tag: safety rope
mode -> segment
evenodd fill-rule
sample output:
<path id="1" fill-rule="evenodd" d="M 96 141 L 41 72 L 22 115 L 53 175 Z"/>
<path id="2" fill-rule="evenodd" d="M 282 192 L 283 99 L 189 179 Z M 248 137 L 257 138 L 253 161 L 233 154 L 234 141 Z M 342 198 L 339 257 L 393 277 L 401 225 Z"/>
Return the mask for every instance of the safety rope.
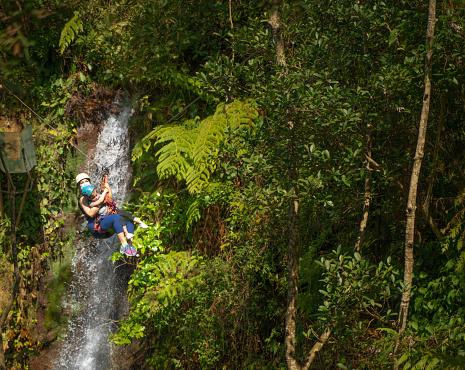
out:
<path id="1" fill-rule="evenodd" d="M 177 118 L 183 113 L 206 93 L 210 90 L 206 90 L 190 103 L 182 110 L 180 112 L 165 123 L 159 126 L 150 136 L 153 137 L 155 133 L 162 129 L 165 126 L 173 121 Z M 230 75 L 238 68 L 242 66 L 260 52 L 264 50 L 266 50 L 262 48 L 259 48 L 256 52 L 252 54 L 241 63 L 239 64 L 235 67 L 229 72 L 224 74 L 224 76 L 216 82 L 215 81 L 214 85 L 219 85 L 226 77 Z M 144 142 L 149 138 L 143 138 L 138 144 L 138 146 L 141 146 L 143 142 Z M 212 83 L 211 85 L 210 83 L 210 87 L 215 88 Z"/>
<path id="2" fill-rule="evenodd" d="M 75 145 L 71 142 L 58 133 L 58 130 L 54 128 L 48 123 L 37 113 L 23 101 L 15 94 L 8 88 L 3 83 L 2 87 L 6 89 L 8 91 L 19 101 L 25 106 L 36 116 L 52 130 L 58 134 L 63 140 L 67 142 L 82 154 L 90 161 L 94 163 L 97 167 L 98 168 L 100 167 L 98 163 L 88 156 Z"/>
<path id="3" fill-rule="evenodd" d="M 204 96 L 209 90 L 206 90 L 190 103 L 187 106 L 165 123 L 159 126 L 153 133 L 151 137 L 165 126 L 172 122 L 180 116 L 190 107 L 196 102 Z M 216 82 L 209 85 L 215 89 L 215 85 L 219 85 L 226 77 L 230 75 L 238 68 L 242 66 L 260 52 L 264 50 L 263 48 L 259 48 L 256 52 L 252 54 L 241 63 L 236 66 L 229 72 L 224 74 L 224 76 Z M 59 134 L 58 134 L 61 138 L 67 142 L 86 157 L 86 158 L 97 166 L 97 169 L 101 167 L 104 172 L 110 167 L 118 161 L 118 159 L 111 164 L 104 167 L 99 165 L 96 161 L 89 157 L 76 146 L 68 140 Z M 38 114 L 3 84 L 3 87 L 7 90 L 17 99 L 24 105 L 45 124 L 54 131 L 57 131 Z M 138 145 L 140 146 L 148 138 L 144 138 Z"/>

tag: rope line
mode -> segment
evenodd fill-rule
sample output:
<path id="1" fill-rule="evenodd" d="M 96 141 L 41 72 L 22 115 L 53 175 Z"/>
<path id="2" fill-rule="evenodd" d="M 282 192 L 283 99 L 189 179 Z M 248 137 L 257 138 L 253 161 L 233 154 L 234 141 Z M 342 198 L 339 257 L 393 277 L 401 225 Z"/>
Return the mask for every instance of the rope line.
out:
<path id="1" fill-rule="evenodd" d="M 8 91 L 19 101 L 25 106 L 36 116 L 52 130 L 56 132 L 63 140 L 67 142 L 82 154 L 90 161 L 94 163 L 99 168 L 99 164 L 89 157 L 81 150 L 75 145 L 71 142 L 58 133 L 59 132 L 48 123 L 37 113 L 23 101 L 15 94 L 8 88 L 4 85 L 1 87 L 3 87 Z"/>
<path id="2" fill-rule="evenodd" d="M 67 142 L 87 158 L 91 162 L 95 164 L 98 168 L 102 167 L 102 169 L 111 167 L 118 160 L 116 160 L 111 164 L 107 166 L 103 167 L 93 159 L 88 156 L 81 150 L 75 145 L 71 142 L 58 133 L 58 131 L 54 128 L 47 122 L 37 113 L 15 94 L 7 87 L 6 87 L 4 83 L 1 87 L 5 88 L 8 91 L 19 101 L 25 106 L 36 116 L 52 130 L 56 132 L 63 140 Z M 205 95 L 209 90 L 207 89 L 184 108 L 177 114 L 170 119 L 165 123 L 157 127 L 157 128 L 150 136 L 152 137 L 160 130 L 165 126 L 172 122 L 185 112 L 191 106 Z M 210 87 L 216 90 L 215 86 L 219 85 L 227 76 L 231 75 L 237 68 L 242 67 L 245 63 L 251 59 L 264 49 L 260 47 L 256 52 L 252 54 L 241 63 L 239 64 L 230 71 L 224 74 L 224 76 L 215 83 L 210 83 Z M 146 138 L 141 140 L 141 142 L 137 144 L 139 146 L 148 139 L 147 136 Z"/>
<path id="3" fill-rule="evenodd" d="M 152 137 L 160 130 L 165 126 L 173 121 L 177 118 L 183 113 L 198 100 L 206 93 L 210 90 L 206 90 L 190 103 L 182 110 L 175 116 L 173 117 L 165 123 L 159 126 L 150 136 Z M 214 83 L 214 85 L 219 85 L 227 76 L 232 74 L 236 69 L 242 66 L 260 52 L 265 49 L 261 48 L 256 51 L 256 52 L 252 54 L 241 63 L 235 67 L 229 72 L 224 74 L 224 75 L 221 79 Z M 149 138 L 146 137 L 138 143 L 138 146 L 142 145 L 142 143 L 149 139 Z M 211 85 L 210 83 L 210 87 L 215 88 L 212 83 Z"/>

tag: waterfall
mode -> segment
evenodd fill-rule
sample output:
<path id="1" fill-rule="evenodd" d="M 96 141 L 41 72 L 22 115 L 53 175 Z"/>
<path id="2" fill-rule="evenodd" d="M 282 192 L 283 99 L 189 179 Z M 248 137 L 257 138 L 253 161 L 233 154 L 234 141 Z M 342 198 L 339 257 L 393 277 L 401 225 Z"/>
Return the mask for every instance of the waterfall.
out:
<path id="1" fill-rule="evenodd" d="M 72 262 L 73 280 L 69 288 L 69 296 L 67 301 L 63 303 L 71 314 L 67 333 L 64 337 L 60 355 L 55 364 L 55 369 L 80 370 L 97 370 L 118 368 L 118 365 L 112 365 L 112 353 L 114 349 L 112 343 L 108 342 L 109 336 L 115 332 L 117 322 L 128 309 L 128 305 L 126 296 L 128 276 L 131 266 L 123 263 L 115 264 L 108 260 L 112 253 L 119 250 L 119 241 L 115 235 L 105 240 L 90 239 L 76 246 L 76 252 Z M 131 176 L 129 149 L 128 123 L 133 111 L 129 99 L 119 96 L 114 102 L 119 112 L 108 117 L 99 136 L 94 159 L 100 166 L 109 167 L 108 181 L 112 190 L 113 196 L 119 206 L 126 197 Z M 93 185 L 97 186 L 101 181 L 102 172 L 89 173 Z"/>

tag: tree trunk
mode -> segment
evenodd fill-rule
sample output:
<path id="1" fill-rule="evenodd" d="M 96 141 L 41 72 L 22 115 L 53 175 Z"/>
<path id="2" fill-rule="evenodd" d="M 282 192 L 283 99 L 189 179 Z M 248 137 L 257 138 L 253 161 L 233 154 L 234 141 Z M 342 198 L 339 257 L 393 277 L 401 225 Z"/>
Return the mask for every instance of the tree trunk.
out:
<path id="1" fill-rule="evenodd" d="M 284 50 L 284 42 L 282 34 L 283 30 L 282 23 L 279 16 L 279 7 L 283 0 L 270 0 L 270 5 L 271 5 L 269 13 L 270 13 L 270 17 L 268 22 L 270 25 L 272 31 L 275 47 L 277 59 L 277 63 L 285 68 L 287 67 L 286 62 Z"/>
<path id="2" fill-rule="evenodd" d="M 361 245 L 365 229 L 367 225 L 369 213 L 369 209 L 371 200 L 371 174 L 370 161 L 371 160 L 367 159 L 366 165 L 365 184 L 364 196 L 363 211 L 362 219 L 360 224 L 359 231 L 354 249 L 354 250 L 359 253 Z M 368 122 L 366 129 L 367 129 L 366 137 L 367 143 L 366 141 L 367 158 L 370 158 L 371 158 L 371 126 Z"/>
<path id="3" fill-rule="evenodd" d="M 0 192 L 0 220 L 3 220 L 5 217 L 4 213 L 3 198 L 3 193 Z M 1 183 L 1 179 L 0 182 L 0 191 L 2 190 Z"/>
<path id="4" fill-rule="evenodd" d="M 439 151 L 441 134 L 445 117 L 446 111 L 446 103 L 447 95 L 443 95 L 441 98 L 441 108 L 439 120 L 436 135 L 435 145 L 432 159 L 433 163 L 431 172 L 428 183 L 428 187 L 426 199 L 424 204 L 422 208 L 422 213 L 425 220 L 431 228 L 438 240 L 442 239 L 441 238 L 441 234 L 437 225 L 430 213 L 429 208 L 431 201 L 432 197 L 432 193 L 434 182 L 437 166 L 437 160 Z"/>
<path id="5" fill-rule="evenodd" d="M 295 370 L 308 369 L 313 361 L 316 355 L 330 336 L 332 328 L 330 327 L 325 330 L 320 339 L 314 346 L 306 359 L 303 369 L 297 359 L 295 345 L 296 347 L 296 324 L 298 293 L 298 279 L 300 236 L 300 204 L 298 182 L 299 175 L 296 162 L 292 159 L 292 167 L 290 170 L 290 179 L 294 189 L 294 196 L 289 200 L 290 216 L 290 224 L 288 250 L 288 285 L 287 302 L 285 322 L 285 330 L 286 362 L 289 370 Z M 277 58 L 277 63 L 286 69 L 287 66 L 284 51 L 284 43 L 282 35 L 282 23 L 279 17 L 279 7 L 282 3 L 282 0 L 268 0 L 271 6 L 269 23 L 272 30 L 273 37 Z M 295 159 L 295 154 L 293 150 L 293 141 L 291 132 L 290 145 L 291 158 Z M 293 123 L 289 121 L 290 131 L 294 129 Z"/>
<path id="6" fill-rule="evenodd" d="M 323 346 L 325 343 L 329 338 L 332 330 L 332 326 L 329 326 L 323 333 L 320 337 L 316 344 L 314 345 L 309 354 L 303 367 L 302 366 L 302 370 L 308 370 L 315 358 L 318 351 L 320 351 Z"/>
<path id="7" fill-rule="evenodd" d="M 296 370 L 300 370 L 301 368 L 296 358 L 295 344 L 296 332 L 296 324 L 298 289 L 298 271 L 299 257 L 300 225 L 299 208 L 300 204 L 298 196 L 298 175 L 295 162 L 292 158 L 294 156 L 292 138 L 292 131 L 289 141 L 292 165 L 290 171 L 290 178 L 291 182 L 294 187 L 295 195 L 289 200 L 290 218 L 289 240 L 288 247 L 288 283 L 287 304 L 285 320 L 285 332 L 286 360 L 288 369 Z M 279 17 L 279 10 L 282 0 L 270 0 L 270 16 L 269 23 L 272 30 L 273 39 L 275 46 L 278 64 L 286 68 L 286 63 L 284 51 L 284 44 L 282 36 L 282 23 Z M 290 121 L 290 130 L 293 131 L 293 125 Z"/>
<path id="8" fill-rule="evenodd" d="M 288 286 L 287 303 L 285 329 L 286 359 L 288 369 L 301 369 L 296 357 L 295 347 L 296 327 L 297 301 L 298 297 L 298 273 L 299 253 L 300 231 L 299 202 L 298 198 L 290 199 L 290 228 L 288 250 Z M 296 192 L 296 196 L 298 196 L 297 191 Z"/>
<path id="9" fill-rule="evenodd" d="M 426 36 L 428 51 L 426 55 L 425 68 L 425 83 L 422 108 L 416 149 L 411 177 L 406 213 L 407 217 L 405 244 L 404 291 L 402 295 L 399 314 L 398 329 L 399 334 L 402 335 L 406 328 L 411 291 L 413 268 L 414 261 L 413 256 L 415 216 L 418 182 L 424 150 L 425 141 L 431 94 L 432 56 L 433 50 L 432 50 L 435 26 L 436 18 L 435 19 L 436 0 L 429 0 L 429 7 L 428 22 Z"/>

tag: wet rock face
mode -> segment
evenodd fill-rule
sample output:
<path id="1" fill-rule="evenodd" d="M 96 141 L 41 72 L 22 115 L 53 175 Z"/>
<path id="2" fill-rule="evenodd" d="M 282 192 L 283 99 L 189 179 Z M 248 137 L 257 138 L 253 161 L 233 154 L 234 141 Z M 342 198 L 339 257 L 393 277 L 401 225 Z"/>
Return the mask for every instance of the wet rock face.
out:
<path id="1" fill-rule="evenodd" d="M 103 124 L 101 125 L 96 125 L 90 122 L 86 122 L 80 125 L 77 129 L 77 146 L 86 156 L 90 158 L 94 158 L 99 135 L 103 128 Z M 86 158 L 83 164 L 77 169 L 76 174 L 80 172 L 90 172 L 89 169 L 92 168 L 93 164 L 90 160 Z"/>
<path id="2" fill-rule="evenodd" d="M 115 115 L 111 108 L 115 99 L 115 92 L 111 89 L 103 86 L 93 85 L 87 92 L 82 89 L 79 89 L 73 93 L 73 95 L 67 104 L 65 111 L 66 117 L 71 120 L 76 120 L 80 122 L 80 124 L 89 123 L 98 125 L 106 120 L 111 113 Z"/>

